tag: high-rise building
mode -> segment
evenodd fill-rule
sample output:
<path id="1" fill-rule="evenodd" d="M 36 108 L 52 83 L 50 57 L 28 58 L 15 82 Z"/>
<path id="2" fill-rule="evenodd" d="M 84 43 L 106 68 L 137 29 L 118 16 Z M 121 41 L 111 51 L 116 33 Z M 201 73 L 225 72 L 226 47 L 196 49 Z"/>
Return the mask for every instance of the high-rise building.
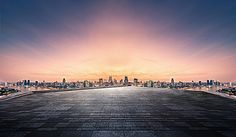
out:
<path id="1" fill-rule="evenodd" d="M 115 78 L 113 83 L 116 85 L 118 84 L 116 83 L 118 83 L 116 79 Z"/>
<path id="2" fill-rule="evenodd" d="M 142 86 L 147 87 L 153 87 L 153 82 L 154 81 L 150 80 L 143 83 L 145 84 Z"/>
<path id="3" fill-rule="evenodd" d="M 103 85 L 103 78 L 100 78 L 99 80 L 99 84 L 100 86 Z"/>
<path id="4" fill-rule="evenodd" d="M 150 80 L 146 82 L 146 87 L 153 87 L 153 82 L 154 81 Z"/>
<path id="5" fill-rule="evenodd" d="M 201 80 L 200 82 L 199 80 L 199 86 L 203 85 L 202 84 Z"/>
<path id="6" fill-rule="evenodd" d="M 108 83 L 113 84 L 112 76 L 109 76 Z"/>
<path id="7" fill-rule="evenodd" d="M 90 82 L 87 80 L 85 80 L 83 84 L 85 88 L 86 87 L 90 87 Z"/>
<path id="8" fill-rule="evenodd" d="M 174 86 L 175 85 L 174 80 L 174 78 L 172 78 L 171 81 L 171 86 Z"/>
<path id="9" fill-rule="evenodd" d="M 42 85 L 44 88 L 46 85 L 46 84 L 45 80 L 43 80 Z"/>
<path id="10" fill-rule="evenodd" d="M 134 78 L 134 85 L 137 86 L 138 84 L 138 79 L 136 78 Z"/>
<path id="11" fill-rule="evenodd" d="M 35 81 L 35 85 L 36 87 L 40 84 L 39 83 L 38 81 Z"/>
<path id="12" fill-rule="evenodd" d="M 218 81 L 217 80 L 214 84 L 214 85 L 219 86 L 222 84 Z"/>
<path id="13" fill-rule="evenodd" d="M 235 87 L 236 89 L 236 82 L 230 82 L 230 85 L 231 87 Z M 221 83 L 220 82 L 220 84 L 221 84 Z"/>
<path id="14" fill-rule="evenodd" d="M 208 79 L 207 81 L 207 86 L 211 85 L 210 84 L 210 81 Z"/>
<path id="15" fill-rule="evenodd" d="M 26 86 L 27 84 L 27 80 L 23 80 L 23 86 Z"/>
<path id="16" fill-rule="evenodd" d="M 16 84 L 16 86 L 21 86 L 22 84 L 21 80 L 20 82 L 19 80 Z"/>
<path id="17" fill-rule="evenodd" d="M 23 80 L 23 81 L 22 85 L 25 86 L 30 86 L 30 80 Z"/>
<path id="18" fill-rule="evenodd" d="M 214 84 L 214 80 L 210 80 L 210 85 L 213 86 Z"/>
<path id="19" fill-rule="evenodd" d="M 62 83 L 65 84 L 66 83 L 66 79 L 64 77 Z"/>
<path id="20" fill-rule="evenodd" d="M 128 76 L 125 76 L 124 80 L 124 84 L 127 85 L 128 85 L 129 80 L 128 82 Z"/>
<path id="21" fill-rule="evenodd" d="M 120 85 L 123 85 L 123 79 L 120 80 Z"/>

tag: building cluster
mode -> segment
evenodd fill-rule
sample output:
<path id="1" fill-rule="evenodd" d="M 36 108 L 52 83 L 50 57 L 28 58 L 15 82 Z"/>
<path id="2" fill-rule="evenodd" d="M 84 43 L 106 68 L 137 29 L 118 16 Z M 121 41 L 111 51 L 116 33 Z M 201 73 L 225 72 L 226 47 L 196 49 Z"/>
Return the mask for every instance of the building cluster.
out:
<path id="1" fill-rule="evenodd" d="M 27 87 L 39 87 L 56 88 L 82 88 L 99 87 L 108 87 L 125 86 L 130 86 L 134 85 L 138 86 L 140 83 L 137 78 L 135 78 L 133 83 L 128 80 L 128 76 L 125 76 L 124 79 L 118 80 L 112 78 L 112 76 L 109 76 L 108 80 L 101 78 L 98 79 L 98 81 L 91 81 L 87 80 L 74 82 L 67 82 L 65 78 L 62 79 L 62 82 L 54 81 L 56 82 L 49 82 L 41 81 L 43 82 L 36 81 L 24 80 L 13 83 L 9 83 L 5 82 L 6 83 L 0 83 L 0 86 L 5 87 L 12 87 L 16 86 Z"/>
<path id="2" fill-rule="evenodd" d="M 218 81 L 211 80 L 207 80 L 204 82 L 200 81 L 196 82 L 195 81 L 189 82 L 184 82 L 178 81 L 180 82 L 175 82 L 174 78 L 171 78 L 170 82 L 153 81 L 153 80 L 144 81 L 140 81 L 136 78 L 132 79 L 134 80 L 130 80 L 129 81 L 128 76 L 124 76 L 124 79 L 120 79 L 120 80 L 115 79 L 114 80 L 112 76 L 109 76 L 108 79 L 99 78 L 98 81 L 91 81 L 87 80 L 74 82 L 67 82 L 65 78 L 63 78 L 61 82 L 56 81 L 54 82 L 49 82 L 41 81 L 43 82 L 26 80 L 15 82 L 17 83 L 5 83 L 7 82 L 0 83 L 0 87 L 22 86 L 23 87 L 40 87 L 61 89 L 62 88 L 87 88 L 106 87 L 111 87 L 130 86 L 148 87 L 157 88 L 178 88 L 176 89 L 183 88 L 199 87 L 204 86 L 220 86 L 229 87 L 233 85 L 233 83 L 221 83 Z"/>
<path id="3" fill-rule="evenodd" d="M 225 93 L 227 94 L 236 96 L 236 88 L 234 87 L 226 87 L 228 88 L 223 88 L 216 91 L 220 92 Z"/>
<path id="4" fill-rule="evenodd" d="M 13 88 L 5 87 L 0 87 L 0 96 L 5 95 L 7 95 L 13 93 L 19 92 L 21 91 Z"/>
<path id="5" fill-rule="evenodd" d="M 178 81 L 180 82 L 175 82 L 173 78 L 171 78 L 170 82 L 166 82 L 154 81 L 150 80 L 143 83 L 145 84 L 142 86 L 146 87 L 163 88 L 178 88 L 176 89 L 183 88 L 191 88 L 195 87 L 208 86 L 222 86 L 223 84 L 218 81 L 214 82 L 214 80 L 208 80 L 205 82 L 200 81 L 196 82 L 192 81 L 193 82 L 184 82 Z"/>

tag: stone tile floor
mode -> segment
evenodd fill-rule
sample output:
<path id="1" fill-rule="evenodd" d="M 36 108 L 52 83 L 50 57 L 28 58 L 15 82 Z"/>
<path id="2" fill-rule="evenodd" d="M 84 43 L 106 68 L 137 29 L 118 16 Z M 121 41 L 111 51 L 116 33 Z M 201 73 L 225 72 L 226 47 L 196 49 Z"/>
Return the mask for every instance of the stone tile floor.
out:
<path id="1" fill-rule="evenodd" d="M 45 137 L 55 136 L 70 137 L 74 136 L 79 137 L 183 137 L 187 136 L 198 137 L 236 137 L 236 101 L 203 92 L 189 91 L 179 91 L 168 89 L 161 89 L 130 87 L 120 87 L 118 88 L 92 89 L 88 90 L 42 93 L 35 94 L 0 102 L 0 137 L 19 137 L 23 136 L 30 137 L 38 136 Z"/>

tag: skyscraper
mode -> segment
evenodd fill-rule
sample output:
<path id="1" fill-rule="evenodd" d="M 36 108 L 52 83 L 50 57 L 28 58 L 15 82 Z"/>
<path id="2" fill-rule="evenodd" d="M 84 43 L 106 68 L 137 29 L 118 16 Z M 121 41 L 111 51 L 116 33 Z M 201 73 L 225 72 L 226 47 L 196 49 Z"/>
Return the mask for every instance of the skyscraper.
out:
<path id="1" fill-rule="evenodd" d="M 112 76 L 109 76 L 108 82 L 111 84 L 113 83 Z"/>
<path id="2" fill-rule="evenodd" d="M 210 80 L 210 86 L 213 86 L 214 84 L 214 80 Z"/>
<path id="3" fill-rule="evenodd" d="M 23 80 L 23 86 L 26 86 L 27 84 L 27 80 Z"/>
<path id="4" fill-rule="evenodd" d="M 66 79 L 64 77 L 62 83 L 65 84 L 66 83 Z"/>
<path id="5" fill-rule="evenodd" d="M 116 85 L 118 84 L 116 83 L 118 83 L 116 79 L 112 80 L 114 81 L 113 84 Z"/>
<path id="6" fill-rule="evenodd" d="M 28 80 L 27 83 L 28 86 L 30 86 L 30 80 Z"/>
<path id="7" fill-rule="evenodd" d="M 146 86 L 149 87 L 153 87 L 153 82 L 154 81 L 150 80 L 145 83 L 147 83 Z"/>
<path id="8" fill-rule="evenodd" d="M 23 80 L 23 84 L 22 82 L 23 86 L 24 86 L 28 87 L 30 84 L 30 80 Z"/>
<path id="9" fill-rule="evenodd" d="M 207 86 L 211 85 L 210 84 L 210 81 L 208 79 L 207 81 Z"/>
<path id="10" fill-rule="evenodd" d="M 123 79 L 120 80 L 120 85 L 123 85 Z"/>
<path id="11" fill-rule="evenodd" d="M 124 80 L 124 84 L 127 85 L 128 85 L 128 76 L 125 76 Z"/>
<path id="12" fill-rule="evenodd" d="M 86 88 L 90 87 L 90 82 L 87 80 L 85 80 L 83 84 L 84 87 Z"/>
<path id="13" fill-rule="evenodd" d="M 203 85 L 202 84 L 201 80 L 200 82 L 199 80 L 199 86 Z"/>
<path id="14" fill-rule="evenodd" d="M 99 80 L 99 84 L 100 86 L 103 85 L 103 78 L 100 78 Z"/>
<path id="15" fill-rule="evenodd" d="M 171 86 L 173 87 L 175 85 L 174 80 L 174 78 L 172 78 L 171 81 Z"/>
<path id="16" fill-rule="evenodd" d="M 39 83 L 38 81 L 35 81 L 35 85 L 36 87 L 40 84 Z"/>
<path id="17" fill-rule="evenodd" d="M 137 86 L 138 84 L 138 79 L 136 78 L 134 78 L 134 85 Z"/>

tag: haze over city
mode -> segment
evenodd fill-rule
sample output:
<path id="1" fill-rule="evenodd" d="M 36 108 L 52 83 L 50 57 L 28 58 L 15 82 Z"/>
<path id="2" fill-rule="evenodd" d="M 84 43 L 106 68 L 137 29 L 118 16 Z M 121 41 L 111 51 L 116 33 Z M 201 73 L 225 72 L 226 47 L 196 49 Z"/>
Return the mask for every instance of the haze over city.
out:
<path id="1" fill-rule="evenodd" d="M 26 0 L 22 1 L 12 0 L 4 0 L 0 2 L 1 7 L 0 44 L 0 60 L 1 64 L 0 81 L 14 81 L 26 79 L 53 81 L 60 81 L 65 77 L 68 81 L 83 80 L 96 80 L 101 77 L 106 78 L 111 75 L 115 78 L 120 79 L 126 75 L 132 78 L 137 77 L 143 80 L 156 80 L 169 81 L 173 77 L 178 81 L 206 80 L 211 79 L 228 82 L 229 81 L 236 81 L 236 53 L 235 55 L 236 47 L 236 2 L 217 0 L 211 1 L 199 0 L 161 1 L 149 0 L 145 1 L 135 0 L 136 1 L 129 0 L 67 1 L 34 1 Z"/>

